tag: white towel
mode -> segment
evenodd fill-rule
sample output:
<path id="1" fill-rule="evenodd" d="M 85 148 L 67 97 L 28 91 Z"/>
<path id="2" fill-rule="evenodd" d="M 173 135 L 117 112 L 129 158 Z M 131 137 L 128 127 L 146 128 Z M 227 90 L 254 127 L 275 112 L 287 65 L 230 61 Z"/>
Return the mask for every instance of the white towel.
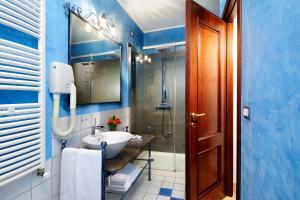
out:
<path id="1" fill-rule="evenodd" d="M 75 167 L 77 152 L 77 150 L 72 148 L 65 148 L 62 153 L 61 164 L 61 188 L 60 199 L 63 200 L 70 200 L 75 199 Z"/>
<path id="2" fill-rule="evenodd" d="M 107 189 L 110 191 L 122 192 L 126 192 L 130 187 L 137 177 L 141 171 L 141 169 L 140 167 L 129 163 L 125 167 L 120 170 L 115 174 L 111 176 L 110 183 L 109 187 Z"/>
<path id="3" fill-rule="evenodd" d="M 128 176 L 129 176 L 129 180 L 132 184 L 141 171 L 141 168 L 139 166 L 129 163 L 125 166 L 125 167 L 118 171 L 118 173 L 113 176 L 117 176 L 119 175 L 117 174 L 124 174 Z M 112 181 L 113 179 L 113 178 L 112 176 Z"/>
<path id="4" fill-rule="evenodd" d="M 142 136 L 134 134 L 133 136 L 132 134 L 132 139 L 133 141 L 138 140 L 142 140 Z"/>
<path id="5" fill-rule="evenodd" d="M 128 182 L 130 182 L 130 176 L 126 175 L 128 174 L 116 173 L 118 174 L 113 175 L 110 180 L 112 184 L 119 185 L 123 185 L 127 183 Z"/>
<path id="6" fill-rule="evenodd" d="M 102 156 L 102 152 L 99 150 L 75 149 L 67 148 L 63 150 L 62 158 L 61 187 L 61 200 L 97 200 L 101 199 L 101 190 Z"/>

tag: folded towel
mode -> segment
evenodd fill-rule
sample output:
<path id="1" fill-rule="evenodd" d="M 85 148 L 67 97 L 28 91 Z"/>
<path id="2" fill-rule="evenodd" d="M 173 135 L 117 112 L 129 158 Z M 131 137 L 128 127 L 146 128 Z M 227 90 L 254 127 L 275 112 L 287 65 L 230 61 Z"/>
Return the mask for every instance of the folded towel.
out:
<path id="1" fill-rule="evenodd" d="M 122 194 L 126 193 L 130 187 L 131 185 L 131 183 L 129 182 L 127 183 L 122 187 L 118 187 L 120 186 L 116 187 L 111 185 L 112 186 L 107 186 L 106 191 L 111 192 Z"/>
<path id="2" fill-rule="evenodd" d="M 101 199 L 101 181 L 102 151 L 98 150 L 76 149 L 70 148 L 65 148 L 62 153 L 61 176 L 61 200 L 97 200 Z"/>
<path id="3" fill-rule="evenodd" d="M 119 171 L 119 173 L 127 174 L 129 176 L 130 182 L 131 183 L 133 183 L 141 171 L 141 168 L 139 166 L 129 163 L 124 167 L 124 168 Z"/>
<path id="4" fill-rule="evenodd" d="M 111 181 L 112 184 L 121 185 L 123 185 L 127 183 L 128 182 L 130 182 L 130 176 L 129 176 L 126 174 L 118 173 L 112 176 L 110 181 Z"/>
<path id="5" fill-rule="evenodd" d="M 115 174 L 111 176 L 109 185 L 107 189 L 109 190 L 107 191 L 123 192 L 127 192 L 127 191 L 136 179 L 140 173 L 141 172 L 141 168 L 140 167 L 129 163 L 124 168 L 120 170 Z"/>
<path id="6" fill-rule="evenodd" d="M 128 187 L 129 186 L 131 185 L 130 182 L 125 183 L 127 184 L 121 185 L 117 185 L 111 184 L 109 187 L 113 189 L 120 190 L 126 190 Z"/>
<path id="7" fill-rule="evenodd" d="M 142 136 L 134 134 L 132 137 L 132 140 L 142 140 Z"/>

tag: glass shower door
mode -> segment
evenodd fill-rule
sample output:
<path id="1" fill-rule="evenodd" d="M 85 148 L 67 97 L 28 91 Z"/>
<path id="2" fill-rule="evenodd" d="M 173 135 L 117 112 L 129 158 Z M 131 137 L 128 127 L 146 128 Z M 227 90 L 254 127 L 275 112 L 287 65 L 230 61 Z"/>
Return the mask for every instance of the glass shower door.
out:
<path id="1" fill-rule="evenodd" d="M 152 49 L 145 51 L 145 54 L 151 57 L 152 63 L 136 63 L 134 83 L 132 86 L 134 95 L 132 103 L 132 125 L 134 133 L 139 134 L 153 134 L 155 137 L 152 143 L 153 155 L 155 161 L 153 165 L 155 169 L 157 162 L 162 170 L 175 171 L 176 169 L 176 165 L 177 153 L 181 153 L 184 160 L 185 140 L 185 91 L 185 57 L 184 46 L 177 51 L 177 47 L 173 47 L 175 46 L 162 49 Z M 181 165 L 185 162 L 181 161 Z"/>

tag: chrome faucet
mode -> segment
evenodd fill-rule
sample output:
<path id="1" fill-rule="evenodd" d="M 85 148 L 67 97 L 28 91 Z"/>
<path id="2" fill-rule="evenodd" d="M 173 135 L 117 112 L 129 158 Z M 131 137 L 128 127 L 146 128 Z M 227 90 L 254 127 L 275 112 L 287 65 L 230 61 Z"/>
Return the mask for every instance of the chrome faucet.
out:
<path id="1" fill-rule="evenodd" d="M 129 132 L 129 127 L 127 126 L 126 125 L 123 129 L 124 132 Z"/>
<path id="2" fill-rule="evenodd" d="M 96 118 L 94 121 L 94 126 L 90 127 L 92 128 L 91 135 L 94 136 L 95 136 L 96 132 L 96 130 L 104 130 L 105 126 L 103 125 L 98 125 L 97 127 L 96 122 Z"/>

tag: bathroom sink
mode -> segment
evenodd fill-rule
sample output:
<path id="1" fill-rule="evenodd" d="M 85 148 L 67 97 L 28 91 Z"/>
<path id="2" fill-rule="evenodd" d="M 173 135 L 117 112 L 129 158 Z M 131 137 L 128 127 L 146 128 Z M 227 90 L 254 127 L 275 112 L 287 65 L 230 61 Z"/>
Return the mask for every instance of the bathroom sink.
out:
<path id="1" fill-rule="evenodd" d="M 85 136 L 82 140 L 86 147 L 90 149 L 101 149 L 101 142 L 105 141 L 106 143 L 107 141 L 107 152 L 106 157 L 109 159 L 116 157 L 120 152 L 127 144 L 132 137 L 132 134 L 128 133 L 129 132 L 115 131 L 112 131 L 108 132 L 104 132 L 96 133 L 96 135 L 95 136 L 91 135 Z"/>

